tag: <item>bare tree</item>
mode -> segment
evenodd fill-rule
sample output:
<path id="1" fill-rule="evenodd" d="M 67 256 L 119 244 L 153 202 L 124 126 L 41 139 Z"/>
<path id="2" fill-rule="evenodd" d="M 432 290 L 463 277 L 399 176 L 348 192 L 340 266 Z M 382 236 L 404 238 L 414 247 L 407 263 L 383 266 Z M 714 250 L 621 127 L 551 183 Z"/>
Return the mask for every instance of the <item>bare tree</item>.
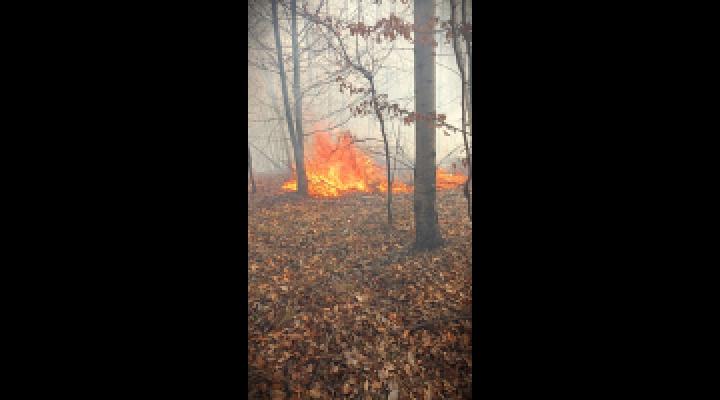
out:
<path id="1" fill-rule="evenodd" d="M 330 89 L 336 85 L 333 77 L 345 73 L 342 68 L 336 68 L 326 55 L 329 50 L 323 36 L 317 35 L 318 27 L 314 24 L 297 21 L 293 32 L 292 20 L 293 8 L 289 1 L 281 0 L 276 5 L 280 9 L 273 13 L 273 1 L 248 3 L 248 12 L 254 16 L 249 19 L 248 35 L 249 67 L 263 79 L 259 82 L 249 81 L 259 89 L 253 92 L 253 102 L 262 105 L 251 110 L 257 117 L 248 120 L 253 124 L 263 124 L 263 129 L 255 129 L 257 137 L 265 140 L 263 149 L 276 160 L 287 160 L 288 168 L 294 175 L 298 175 L 297 162 L 290 153 L 294 154 L 298 143 L 304 156 L 306 141 L 298 141 L 297 138 L 306 138 L 317 132 L 307 128 L 311 123 L 330 120 L 341 121 L 334 125 L 341 126 L 347 123 L 350 104 L 342 104 L 333 97 Z M 282 87 L 283 74 L 289 94 L 290 113 L 287 113 L 280 93 L 276 94 L 272 87 Z M 315 6 L 318 10 L 327 5 L 326 0 L 319 0 Z M 279 35 L 272 36 L 276 23 Z M 294 136 L 286 129 L 291 123 Z M 262 90 L 268 101 L 263 101 L 261 94 Z M 278 46 L 275 36 L 280 36 L 280 45 Z M 298 14 L 300 7 L 302 3 L 295 6 Z M 307 160 L 305 160 L 305 174 L 307 175 Z M 275 136 L 283 136 L 288 140 L 282 140 Z M 298 108 L 301 114 L 299 119 L 296 112 Z M 325 106 L 326 100 L 333 106 Z M 283 65 L 281 75 L 280 57 Z M 286 115 L 290 114 L 290 124 Z M 303 180 L 299 178 L 299 187 Z"/>
<path id="2" fill-rule="evenodd" d="M 289 134 L 293 147 L 296 167 L 297 187 L 297 193 L 306 196 L 308 193 L 308 185 L 304 162 L 304 155 L 302 129 L 297 133 L 294 127 L 288 95 L 287 80 L 284 67 L 281 42 L 279 28 L 277 6 L 277 0 L 272 0 L 272 8 L 273 24 L 279 71 L 287 125 Z M 294 6 L 295 2 L 293 1 L 293 58 L 295 63 L 297 63 L 297 43 Z M 296 103 L 299 97 L 299 71 L 296 65 L 295 72 L 296 81 L 294 85 L 295 97 Z M 302 122 L 301 115 L 295 115 L 298 121 L 296 125 L 301 127 Z M 296 104 L 296 114 L 299 106 Z"/>
<path id="3" fill-rule="evenodd" d="M 414 209 L 416 232 L 415 248 L 426 249 L 436 247 L 442 244 L 442 238 L 439 230 L 436 209 L 436 156 L 435 149 L 436 135 L 435 122 L 428 118 L 418 118 L 415 125 L 415 166 Z M 414 0 L 415 41 L 414 46 L 415 111 L 416 115 L 430 115 L 436 113 L 435 96 L 435 60 L 433 44 L 433 31 L 431 22 L 435 17 L 434 0 Z"/>
<path id="4" fill-rule="evenodd" d="M 291 30 L 292 46 L 293 68 L 293 95 L 295 103 L 296 145 L 295 152 L 298 188 L 298 193 L 305 195 L 308 193 L 308 186 L 304 163 L 304 140 L 303 129 L 302 106 L 302 95 L 300 89 L 300 74 L 297 25 L 297 17 L 296 0 L 291 0 Z M 297 160 L 302 161 L 297 164 Z"/>
<path id="5" fill-rule="evenodd" d="M 469 134 L 472 138 L 472 125 L 473 117 L 472 110 L 472 51 L 471 44 L 472 40 L 471 31 L 468 27 L 467 18 L 467 4 L 466 0 L 462 0 L 462 22 L 465 29 L 464 32 L 464 36 L 468 61 L 468 80 L 467 103 L 469 130 Z M 470 152 L 468 155 L 468 178 L 465 189 L 468 195 L 469 206 L 470 210 L 470 219 L 472 220 L 471 204 L 470 193 L 471 195 L 470 186 L 472 183 L 472 143 L 469 147 Z"/>
<path id="6" fill-rule="evenodd" d="M 470 146 L 469 148 L 467 129 L 468 125 L 466 121 L 468 98 L 467 100 L 466 70 L 459 46 L 460 36 L 458 31 L 456 18 L 457 4 L 457 0 L 450 0 L 451 14 L 452 43 L 458 69 L 460 74 L 461 82 L 461 106 L 462 132 L 464 143 L 468 168 L 468 179 L 465 184 L 465 188 L 464 192 L 467 200 L 468 214 L 469 219 L 472 221 L 471 204 L 472 204 L 471 195 L 469 188 L 472 168 Z M 463 28 L 465 24 L 465 13 L 464 8 L 465 4 L 465 0 L 463 0 Z"/>
<path id="7" fill-rule="evenodd" d="M 375 115 L 379 122 L 383 141 L 386 167 L 387 195 L 387 209 L 388 225 L 392 227 L 392 185 L 390 155 L 388 137 L 386 130 L 384 117 L 381 110 L 380 100 L 376 89 L 375 75 L 372 69 L 364 66 L 360 61 L 360 55 L 356 52 L 356 62 L 349 55 L 344 40 L 340 32 L 329 22 L 318 17 L 317 14 L 311 14 L 303 11 L 302 16 L 319 25 L 324 26 L 331 35 L 330 41 L 334 38 L 338 44 L 337 48 L 330 44 L 340 56 L 346 65 L 358 72 L 361 76 L 367 80 L 370 90 L 371 101 Z"/>
<path id="8" fill-rule="evenodd" d="M 472 38 L 471 30 L 465 29 L 463 37 L 465 38 L 466 52 L 468 59 L 468 89 L 467 96 L 468 103 L 469 126 L 470 134 L 472 137 L 472 50 L 471 46 Z M 467 18 L 467 7 L 466 0 L 462 0 L 462 23 L 464 28 L 468 27 Z M 471 178 L 471 170 L 470 172 L 470 180 Z"/>

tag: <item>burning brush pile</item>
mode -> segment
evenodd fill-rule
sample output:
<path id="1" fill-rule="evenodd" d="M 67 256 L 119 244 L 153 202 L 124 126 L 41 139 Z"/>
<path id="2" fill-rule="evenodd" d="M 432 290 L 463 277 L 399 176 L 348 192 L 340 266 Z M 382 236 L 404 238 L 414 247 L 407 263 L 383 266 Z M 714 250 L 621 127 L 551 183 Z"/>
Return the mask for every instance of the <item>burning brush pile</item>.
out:
<path id="1" fill-rule="evenodd" d="M 387 193 L 387 179 L 385 169 L 374 162 L 372 158 L 355 145 L 349 133 L 342 134 L 334 141 L 327 132 L 321 132 L 315 135 L 311 147 L 306 150 L 306 170 L 309 194 L 314 197 L 339 197 L 352 193 Z M 466 176 L 459 174 L 452 174 L 438 168 L 437 175 L 437 189 L 447 189 L 457 187 L 465 183 Z M 396 179 L 392 184 L 392 193 L 412 193 L 413 187 Z M 297 178 L 293 177 L 282 185 L 282 189 L 286 191 L 297 191 Z"/>

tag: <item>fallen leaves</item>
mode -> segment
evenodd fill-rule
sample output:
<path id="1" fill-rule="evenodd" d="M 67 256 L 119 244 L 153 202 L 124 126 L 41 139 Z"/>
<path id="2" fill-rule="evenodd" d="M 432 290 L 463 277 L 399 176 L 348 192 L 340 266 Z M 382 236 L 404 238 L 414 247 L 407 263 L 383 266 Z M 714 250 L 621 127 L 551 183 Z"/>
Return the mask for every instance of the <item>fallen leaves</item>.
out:
<path id="1" fill-rule="evenodd" d="M 447 245 L 431 252 L 417 253 L 410 250 L 413 238 L 412 195 L 394 196 L 394 229 L 388 232 L 384 220 L 384 199 L 380 196 L 351 197 L 331 200 L 297 200 L 291 196 L 269 199 L 252 199 L 249 212 L 248 252 L 248 346 L 250 367 L 267 373 L 250 375 L 249 390 L 253 398 L 309 398 L 316 399 L 349 398 L 375 399 L 398 398 L 462 398 L 471 388 L 472 325 L 470 320 L 448 318 L 469 313 L 471 305 L 471 232 L 462 193 L 438 192 L 439 222 Z M 265 378 L 272 372 L 279 374 L 281 386 Z"/>

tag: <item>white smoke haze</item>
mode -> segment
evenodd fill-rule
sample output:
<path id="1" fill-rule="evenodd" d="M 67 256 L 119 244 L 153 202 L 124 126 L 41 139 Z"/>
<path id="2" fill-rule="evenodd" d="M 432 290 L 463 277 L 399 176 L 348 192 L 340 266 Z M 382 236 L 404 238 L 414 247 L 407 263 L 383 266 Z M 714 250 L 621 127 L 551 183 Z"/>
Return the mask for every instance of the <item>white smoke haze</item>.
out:
<path id="1" fill-rule="evenodd" d="M 278 71 L 270 1 L 251 1 L 248 6 L 248 136 L 254 171 L 265 173 L 287 171 L 287 145 L 291 150 Z M 354 70 L 339 71 L 338 54 L 327 46 L 326 28 L 314 25 L 298 14 L 297 20 L 300 51 L 300 80 L 303 93 L 303 128 L 307 136 L 318 123 L 335 127 L 340 131 L 350 131 L 356 138 L 369 139 L 357 145 L 374 153 L 382 154 L 383 150 L 379 122 L 374 115 L 352 116 L 349 108 L 363 100 L 362 94 L 340 93 L 340 85 L 334 78 L 339 74 L 357 87 L 368 87 L 366 80 Z M 413 43 L 399 36 L 392 40 L 382 40 L 379 44 L 373 37 L 357 39 L 345 34 L 344 42 L 351 57 L 359 57 L 364 66 L 372 69 L 375 75 L 377 93 L 388 95 L 388 100 L 407 110 L 414 111 Z M 345 21 L 359 21 L 372 26 L 377 20 L 395 15 L 407 23 L 413 23 L 413 3 L 387 0 L 380 3 L 354 0 L 313 0 L 306 2 L 298 1 L 298 8 L 306 3 L 308 11 L 320 8 L 320 15 L 330 15 Z M 461 82 L 451 42 L 446 44 L 445 32 L 437 27 L 436 40 L 436 96 L 437 112 L 447 116 L 447 124 L 461 128 Z M 385 119 L 391 151 L 394 155 L 396 144 L 400 145 L 404 159 L 412 163 L 414 156 L 414 124 L 405 125 L 402 117 L 390 117 Z M 279 23 L 290 104 L 293 109 L 293 70 L 290 28 L 290 14 L 281 1 L 278 6 Z M 462 134 L 453 132 L 448 136 L 438 127 L 436 141 L 437 161 L 441 162 L 451 151 L 456 150 L 443 164 L 456 160 L 464 155 Z M 436 1 L 436 15 L 442 21 L 450 20 L 450 0 Z"/>

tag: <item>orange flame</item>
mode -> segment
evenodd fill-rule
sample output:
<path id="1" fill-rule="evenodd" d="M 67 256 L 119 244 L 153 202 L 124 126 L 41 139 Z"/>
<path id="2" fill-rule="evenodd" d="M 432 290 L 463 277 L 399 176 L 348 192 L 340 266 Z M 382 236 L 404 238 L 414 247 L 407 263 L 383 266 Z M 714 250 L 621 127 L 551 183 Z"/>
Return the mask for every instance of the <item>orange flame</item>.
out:
<path id="1" fill-rule="evenodd" d="M 336 144 L 327 132 L 320 132 L 312 136 L 314 140 L 305 163 L 309 194 L 314 197 L 338 197 L 353 192 L 376 193 L 387 193 L 387 178 L 385 169 L 376 165 L 371 158 L 355 145 L 349 133 L 341 134 Z M 438 168 L 437 172 L 438 188 L 451 188 L 463 183 L 465 179 L 464 175 L 450 174 Z M 392 185 L 392 193 L 409 193 L 414 189 L 405 183 L 395 180 Z M 297 178 L 293 177 L 282 185 L 282 189 L 286 191 L 297 191 Z"/>
<path id="2" fill-rule="evenodd" d="M 436 175 L 436 185 L 437 189 L 450 189 L 456 187 L 465 183 L 467 177 L 457 172 L 455 174 L 451 174 L 447 172 L 440 168 L 437 168 Z"/>

